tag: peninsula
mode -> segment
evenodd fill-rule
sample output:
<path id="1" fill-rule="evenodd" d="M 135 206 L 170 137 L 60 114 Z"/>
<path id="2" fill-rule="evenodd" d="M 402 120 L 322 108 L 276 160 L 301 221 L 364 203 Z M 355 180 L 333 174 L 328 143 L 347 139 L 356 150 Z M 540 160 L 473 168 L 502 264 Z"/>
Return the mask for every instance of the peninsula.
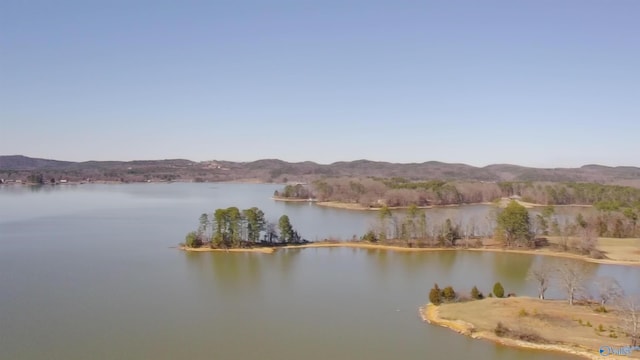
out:
<path id="1" fill-rule="evenodd" d="M 590 359 L 601 359 L 600 349 L 614 355 L 618 351 L 627 352 L 630 358 L 640 358 L 640 348 L 633 352 L 633 343 L 637 341 L 638 331 L 632 329 L 639 323 L 631 324 L 626 320 L 631 310 L 637 316 L 640 312 L 640 303 L 634 303 L 633 307 L 605 308 L 588 301 L 572 305 L 563 300 L 544 300 L 526 297 L 517 297 L 499 298 L 493 297 L 480 300 L 448 303 L 437 306 L 430 303 L 419 309 L 423 320 L 431 324 L 442 326 L 472 338 L 489 340 L 508 346 L 531 349 L 562 352 L 580 356 Z"/>

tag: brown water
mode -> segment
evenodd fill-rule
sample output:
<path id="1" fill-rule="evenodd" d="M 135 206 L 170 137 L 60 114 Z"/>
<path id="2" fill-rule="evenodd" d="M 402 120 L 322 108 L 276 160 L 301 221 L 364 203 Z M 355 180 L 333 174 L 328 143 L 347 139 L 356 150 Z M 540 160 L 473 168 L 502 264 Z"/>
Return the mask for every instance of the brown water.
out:
<path id="1" fill-rule="evenodd" d="M 240 208 L 259 206 L 273 219 L 286 212 L 303 235 L 311 239 L 362 233 L 376 215 L 330 209 L 304 204 L 284 204 L 268 200 L 276 186 L 232 184 L 139 184 L 131 185 L 89 185 L 34 189 L 26 187 L 0 187 L 0 359 L 274 359 L 467 359 L 570 359 L 564 355 L 510 349 L 461 336 L 446 329 L 425 324 L 418 317 L 418 307 L 425 303 L 429 287 L 435 282 L 467 290 L 476 285 L 487 293 L 494 282 L 500 280 L 509 291 L 532 296 L 536 289 L 524 280 L 527 269 L 537 261 L 552 262 L 556 260 L 524 255 L 468 252 L 406 253 L 340 248 L 326 249 L 280 250 L 273 254 L 184 253 L 171 247 L 183 240 L 184 234 L 195 226 L 200 213 L 237 204 Z M 615 266 L 590 265 L 593 276 L 610 275 L 637 292 L 640 270 Z M 483 211 L 478 207 L 468 207 L 459 211 Z"/>

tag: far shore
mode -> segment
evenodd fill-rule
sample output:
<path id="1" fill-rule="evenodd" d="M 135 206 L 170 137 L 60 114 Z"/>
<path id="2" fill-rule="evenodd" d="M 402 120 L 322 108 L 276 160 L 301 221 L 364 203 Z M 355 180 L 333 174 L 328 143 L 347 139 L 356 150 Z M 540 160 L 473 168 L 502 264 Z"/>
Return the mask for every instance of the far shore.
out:
<path id="1" fill-rule="evenodd" d="M 308 202 L 320 206 L 346 210 L 365 211 L 378 211 L 382 209 L 382 207 L 370 207 L 355 203 L 350 203 L 334 201 L 319 201 L 316 199 L 304 199 L 277 197 L 275 196 L 270 199 L 275 201 L 301 203 Z M 422 209 L 451 208 L 472 205 L 497 205 L 501 207 L 506 206 L 511 199 L 504 198 L 496 202 L 490 202 L 468 203 L 457 204 L 437 205 L 418 206 L 415 208 Z M 558 207 L 592 207 L 592 205 L 575 204 L 561 205 L 549 205 L 525 202 L 520 200 L 514 200 L 518 203 L 526 208 L 537 208 L 549 206 Z M 393 206 L 387 208 L 390 210 L 406 210 L 410 208 L 410 206 Z"/>
<path id="2" fill-rule="evenodd" d="M 548 249 L 507 249 L 487 247 L 477 248 L 470 248 L 454 247 L 450 248 L 436 247 L 423 248 L 409 247 L 362 242 L 349 241 L 341 242 L 326 242 L 324 241 L 299 245 L 275 246 L 269 246 L 249 248 L 242 248 L 222 249 L 205 247 L 197 248 L 190 248 L 183 246 L 179 247 L 181 250 L 193 252 L 239 252 L 262 253 L 272 253 L 280 249 L 333 248 L 349 248 L 372 249 L 402 252 L 427 252 L 460 251 L 489 252 L 522 254 L 550 256 L 555 257 L 579 260 L 594 263 L 611 265 L 640 266 L 640 261 L 627 260 L 608 258 L 610 259 L 594 259 L 587 256 L 565 252 L 561 252 Z"/>
<path id="3" fill-rule="evenodd" d="M 598 349 L 603 345 L 607 345 L 619 347 L 627 345 L 629 340 L 621 334 L 621 330 L 618 326 L 619 320 L 611 311 L 608 315 L 596 313 L 589 305 L 568 305 L 564 300 L 542 300 L 526 297 L 513 297 L 504 299 L 492 298 L 458 303 L 444 304 L 437 306 L 430 303 L 419 309 L 420 315 L 425 322 L 445 327 L 472 338 L 488 340 L 507 346 L 527 349 L 560 352 L 579 356 L 589 359 L 602 359 Z M 540 342 L 533 342 L 507 337 L 500 337 L 493 332 L 499 320 L 510 330 L 534 334 L 542 338 Z M 611 338 L 608 334 L 620 334 L 618 338 Z M 634 352 L 630 357 L 637 358 L 640 353 Z M 605 330 L 597 331 L 600 326 Z"/>

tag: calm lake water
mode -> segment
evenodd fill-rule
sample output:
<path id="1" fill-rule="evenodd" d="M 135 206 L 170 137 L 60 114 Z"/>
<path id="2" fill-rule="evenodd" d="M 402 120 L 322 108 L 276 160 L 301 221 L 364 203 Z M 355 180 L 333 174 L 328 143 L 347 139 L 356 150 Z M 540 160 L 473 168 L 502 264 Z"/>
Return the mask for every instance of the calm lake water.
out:
<path id="1" fill-rule="evenodd" d="M 551 263 L 559 260 L 525 255 L 466 252 L 405 253 L 352 249 L 326 249 L 280 250 L 273 254 L 184 253 L 173 248 L 196 225 L 199 215 L 224 206 L 261 207 L 272 221 L 285 212 L 299 232 L 311 241 L 331 236 L 344 238 L 363 233 L 375 218 L 374 214 L 271 201 L 270 197 L 278 185 L 174 183 L 170 184 L 89 185 L 34 188 L 0 186 L 0 359 L 9 359 L 313 359 L 517 359 L 572 359 L 566 355 L 516 350 L 460 336 L 446 329 L 426 324 L 419 319 L 417 308 L 427 301 L 427 292 L 434 282 L 469 290 L 474 284 L 487 293 L 495 281 L 501 281 L 508 291 L 535 296 L 534 284 L 524 281 L 528 267 L 540 261 Z M 640 269 L 596 264 L 589 266 L 593 276 L 612 275 L 631 292 L 639 290 Z M 485 216 L 487 209 L 479 205 L 438 211 L 449 216 Z"/>

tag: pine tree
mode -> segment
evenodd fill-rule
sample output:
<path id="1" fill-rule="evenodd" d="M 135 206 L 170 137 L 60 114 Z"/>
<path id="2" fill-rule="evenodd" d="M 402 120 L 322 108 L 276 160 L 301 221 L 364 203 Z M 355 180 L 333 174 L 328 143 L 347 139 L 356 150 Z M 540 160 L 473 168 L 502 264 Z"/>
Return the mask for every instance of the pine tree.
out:
<path id="1" fill-rule="evenodd" d="M 503 298 L 504 296 L 504 289 L 500 282 L 496 282 L 493 288 L 493 294 L 498 298 Z"/>
<path id="2" fill-rule="evenodd" d="M 441 291 L 436 283 L 433 288 L 430 290 L 429 297 L 430 302 L 435 305 L 440 305 L 442 302 Z"/>

